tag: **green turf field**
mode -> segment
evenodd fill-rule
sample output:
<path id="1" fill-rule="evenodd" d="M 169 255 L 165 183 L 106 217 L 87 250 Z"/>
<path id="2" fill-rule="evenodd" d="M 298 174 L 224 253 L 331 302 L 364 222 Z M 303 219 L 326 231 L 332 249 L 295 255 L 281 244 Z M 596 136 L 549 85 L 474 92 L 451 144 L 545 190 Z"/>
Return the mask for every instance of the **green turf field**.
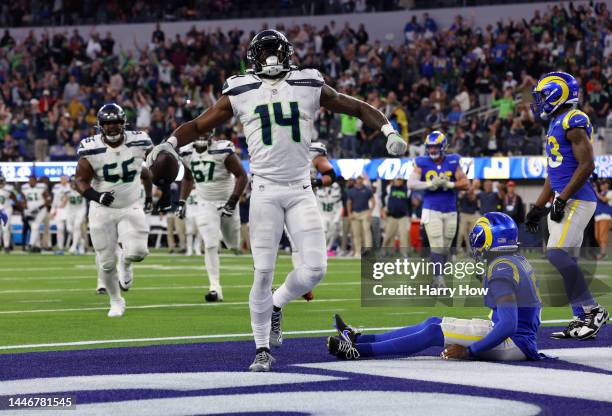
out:
<path id="1" fill-rule="evenodd" d="M 134 268 L 134 286 L 125 296 L 128 307 L 124 318 L 107 319 L 108 296 L 95 294 L 96 276 L 93 256 L 26 255 L 15 253 L 10 255 L 0 254 L 0 353 L 69 349 L 96 348 L 167 343 L 201 342 L 232 339 L 249 339 L 250 328 L 248 297 L 252 276 L 252 258 L 247 255 L 236 257 L 225 253 L 220 262 L 225 301 L 217 304 L 205 304 L 203 297 L 207 290 L 207 280 L 202 258 L 153 254 Z M 331 329 L 331 315 L 338 311 L 351 322 L 367 328 L 394 327 L 418 322 L 431 315 L 466 317 L 487 317 L 486 308 L 360 307 L 360 264 L 358 260 L 330 258 L 327 276 L 315 291 L 315 301 L 308 303 L 299 298 L 285 308 L 284 331 L 295 332 L 287 336 L 321 336 Z M 279 258 L 274 284 L 279 285 L 291 267 L 290 257 L 283 255 Z M 544 308 L 543 320 L 568 319 L 568 308 Z M 598 276 L 612 276 L 612 262 L 604 262 L 605 267 L 599 267 Z M 609 305 L 610 297 L 599 301 Z M 29 346 L 33 344 L 53 344 L 44 346 Z M 92 343 L 91 341 L 114 341 Z"/>

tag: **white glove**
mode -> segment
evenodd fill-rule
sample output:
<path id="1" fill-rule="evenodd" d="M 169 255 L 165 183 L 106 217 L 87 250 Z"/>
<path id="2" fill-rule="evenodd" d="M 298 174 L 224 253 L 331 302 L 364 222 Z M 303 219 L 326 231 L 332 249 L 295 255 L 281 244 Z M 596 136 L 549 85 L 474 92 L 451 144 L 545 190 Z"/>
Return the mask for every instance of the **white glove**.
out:
<path id="1" fill-rule="evenodd" d="M 430 181 L 428 183 L 429 185 L 427 189 L 431 191 L 436 191 L 439 187 L 443 186 L 439 177 L 435 177 Z"/>
<path id="2" fill-rule="evenodd" d="M 456 184 L 450 180 L 450 178 L 446 175 L 441 175 L 440 177 L 441 183 L 440 181 L 440 186 L 444 188 L 445 190 L 448 189 L 454 189 Z"/>
<path id="3" fill-rule="evenodd" d="M 387 140 L 386 147 L 387 151 L 390 155 L 399 156 L 404 155 L 406 151 L 408 146 L 406 142 L 397 132 L 394 131 L 387 135 Z"/>
<path id="4" fill-rule="evenodd" d="M 179 162 L 179 157 L 175 149 L 171 144 L 167 142 L 162 143 L 153 147 L 153 148 L 149 153 L 146 158 L 146 167 L 150 169 L 160 152 L 165 151 L 169 153 Z"/>

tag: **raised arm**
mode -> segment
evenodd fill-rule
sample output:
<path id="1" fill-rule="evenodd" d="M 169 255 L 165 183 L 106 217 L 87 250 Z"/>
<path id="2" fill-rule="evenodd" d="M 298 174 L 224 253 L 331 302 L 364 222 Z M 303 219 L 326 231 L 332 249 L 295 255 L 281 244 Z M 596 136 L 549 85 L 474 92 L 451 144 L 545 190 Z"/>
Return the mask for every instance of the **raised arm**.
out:
<path id="1" fill-rule="evenodd" d="M 365 102 L 338 92 L 328 85 L 323 85 L 321 92 L 320 103 L 322 106 L 334 112 L 345 114 L 359 118 L 364 124 L 371 128 L 379 130 L 387 137 L 387 150 L 390 154 L 400 156 L 404 154 L 407 148 L 407 144 L 403 138 L 397 133 L 384 114 L 372 106 Z"/>
<path id="2" fill-rule="evenodd" d="M 176 148 L 184 146 L 199 137 L 205 136 L 215 128 L 230 119 L 233 115 L 233 110 L 229 98 L 224 95 L 211 107 L 206 110 L 195 119 L 181 124 L 172 134 L 168 141 Z"/>

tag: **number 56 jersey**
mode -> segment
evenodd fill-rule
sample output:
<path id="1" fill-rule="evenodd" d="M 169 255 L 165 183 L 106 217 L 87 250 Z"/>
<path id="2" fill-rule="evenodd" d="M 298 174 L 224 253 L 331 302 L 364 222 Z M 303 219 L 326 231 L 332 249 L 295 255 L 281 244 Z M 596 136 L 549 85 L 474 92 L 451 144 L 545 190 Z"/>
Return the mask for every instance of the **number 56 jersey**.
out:
<path id="1" fill-rule="evenodd" d="M 322 75 L 315 69 L 291 70 L 287 75 L 277 80 L 264 79 L 252 74 L 233 76 L 226 80 L 222 93 L 229 98 L 234 114 L 240 121 L 243 126 L 250 156 L 250 169 L 253 174 L 277 182 L 294 182 L 308 179 L 310 166 L 309 147 L 313 136 L 315 112 L 320 108 L 321 87 L 325 84 Z"/>
<path id="2" fill-rule="evenodd" d="M 80 143 L 77 153 L 79 157 L 88 160 L 94 172 L 94 176 L 91 186 L 98 192 L 114 192 L 115 200 L 110 208 L 123 208 L 130 207 L 139 200 L 140 180 L 140 175 L 147 150 L 152 147 L 152 142 L 147 133 L 135 131 L 124 131 L 124 142 L 119 146 L 114 148 L 107 145 L 100 134 L 83 139 Z"/>
<path id="3" fill-rule="evenodd" d="M 210 146 L 203 153 L 198 153 L 192 144 L 185 146 L 180 149 L 180 156 L 186 166 L 192 173 L 195 184 L 196 195 L 198 202 L 210 201 L 211 202 L 225 202 L 230 196 L 234 188 L 235 179 L 233 174 L 226 169 L 225 164 L 225 159 L 236 152 L 233 143 L 227 140 L 213 140 Z"/>

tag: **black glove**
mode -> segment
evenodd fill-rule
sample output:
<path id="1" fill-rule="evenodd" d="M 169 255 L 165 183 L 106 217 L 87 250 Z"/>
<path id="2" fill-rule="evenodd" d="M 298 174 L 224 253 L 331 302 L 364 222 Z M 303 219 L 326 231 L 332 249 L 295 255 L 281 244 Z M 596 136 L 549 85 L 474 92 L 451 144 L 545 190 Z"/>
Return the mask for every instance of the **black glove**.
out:
<path id="1" fill-rule="evenodd" d="M 322 179 L 318 178 L 319 179 L 312 179 L 311 181 L 311 185 L 313 189 L 320 188 L 318 187 L 323 187 L 323 184 Z"/>
<path id="2" fill-rule="evenodd" d="M 532 233 L 537 233 L 539 229 L 539 225 L 541 218 L 547 215 L 549 211 L 549 208 L 535 206 L 526 214 L 526 224 L 525 222 L 527 232 Z"/>
<path id="3" fill-rule="evenodd" d="M 560 223 L 564 216 L 564 210 L 566 206 L 567 202 L 558 196 L 554 200 L 550 212 L 550 216 L 551 220 Z"/>
<path id="4" fill-rule="evenodd" d="M 223 207 L 218 208 L 221 212 L 221 216 L 224 217 L 230 217 L 234 215 L 234 211 L 239 198 L 233 195 L 232 195 Z"/>
<path id="5" fill-rule="evenodd" d="M 169 212 L 173 209 L 172 205 L 171 194 L 170 186 L 159 187 L 162 193 L 157 203 L 156 211 L 161 214 Z"/>
<path id="6" fill-rule="evenodd" d="M 150 197 L 146 198 L 145 197 L 144 211 L 147 215 L 148 214 L 152 213 L 153 209 L 153 207 L 152 198 Z"/>
<path id="7" fill-rule="evenodd" d="M 175 211 L 175 215 L 179 218 L 183 220 L 186 214 L 186 204 L 185 200 L 179 200 L 178 203 L 177 207 Z"/>
<path id="8" fill-rule="evenodd" d="M 114 196 L 114 192 L 110 191 L 112 192 L 102 192 L 100 197 L 99 199 L 99 203 L 105 206 L 110 206 L 113 202 L 115 198 Z"/>

